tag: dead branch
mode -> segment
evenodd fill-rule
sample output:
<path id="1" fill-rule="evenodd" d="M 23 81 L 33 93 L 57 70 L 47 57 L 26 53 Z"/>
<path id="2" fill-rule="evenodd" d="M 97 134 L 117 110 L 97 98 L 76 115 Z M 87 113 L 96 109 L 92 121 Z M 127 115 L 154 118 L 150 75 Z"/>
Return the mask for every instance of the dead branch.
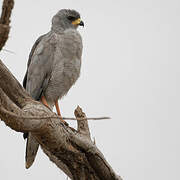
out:
<path id="1" fill-rule="evenodd" d="M 121 177 L 116 174 L 108 163 L 105 158 L 90 137 L 90 132 L 87 119 L 85 114 L 80 107 L 76 107 L 75 114 L 78 126 L 78 131 L 72 128 L 63 124 L 53 112 L 39 102 L 34 101 L 2 62 L 0 61 L 0 119 L 5 122 L 7 126 L 18 132 L 28 132 L 32 135 L 35 144 L 40 145 L 44 152 L 49 158 L 53 162 L 66 174 L 73 180 L 86 180 L 84 179 L 93 180 L 122 180 Z M 13 0 L 4 0 L 2 12 L 0 20 L 0 51 L 5 44 L 8 38 L 9 30 L 10 17 L 14 2 Z"/>
<path id="2" fill-rule="evenodd" d="M 3 2 L 2 11 L 0 19 L 0 51 L 5 44 L 8 38 L 8 36 L 10 28 L 9 23 L 10 25 L 10 18 L 12 10 L 14 5 L 14 1 L 12 0 L 4 0 Z"/>
<path id="3" fill-rule="evenodd" d="M 80 120 L 99 120 L 112 119 L 109 117 L 92 117 L 88 118 L 83 118 Z M 78 121 L 78 119 L 70 117 L 64 117 L 61 119 L 66 120 L 74 120 Z"/>

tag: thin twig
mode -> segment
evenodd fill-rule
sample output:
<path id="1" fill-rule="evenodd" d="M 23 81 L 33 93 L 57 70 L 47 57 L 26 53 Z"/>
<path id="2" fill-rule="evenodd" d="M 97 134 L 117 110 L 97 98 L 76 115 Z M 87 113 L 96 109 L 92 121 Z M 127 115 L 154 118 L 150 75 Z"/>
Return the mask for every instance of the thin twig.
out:
<path id="1" fill-rule="evenodd" d="M 12 54 L 15 54 L 15 52 L 8 50 L 3 48 L 2 51 L 8 52 Z"/>
<path id="2" fill-rule="evenodd" d="M 88 118 L 83 118 L 78 120 L 99 120 L 110 119 L 112 118 L 109 117 L 98 117 L 92 118 L 94 117 L 90 118 L 92 117 Z M 63 120 L 77 120 L 76 118 L 67 117 L 63 117 Z"/>
<path id="3" fill-rule="evenodd" d="M 39 116 L 41 117 L 33 116 L 24 116 L 18 115 L 14 113 L 7 110 L 4 110 L 6 109 L 0 107 L 1 109 L 2 110 L 6 112 L 6 114 L 10 114 L 13 118 L 14 117 L 21 119 L 27 119 L 25 120 L 30 119 L 28 120 L 33 119 L 41 120 L 50 118 L 61 119 L 61 117 L 57 115 L 55 116 L 45 116 L 43 117 Z M 110 117 L 104 117 L 90 118 L 86 118 L 82 119 L 84 118 L 79 119 L 68 117 L 62 117 L 63 120 L 77 120 L 75 121 L 80 120 L 97 120 L 110 119 Z"/>

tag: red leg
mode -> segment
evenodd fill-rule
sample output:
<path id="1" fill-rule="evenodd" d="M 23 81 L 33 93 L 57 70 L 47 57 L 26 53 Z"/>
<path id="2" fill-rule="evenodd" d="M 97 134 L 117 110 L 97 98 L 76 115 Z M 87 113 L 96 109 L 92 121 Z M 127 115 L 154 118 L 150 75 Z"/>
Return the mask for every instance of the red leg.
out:
<path id="1" fill-rule="evenodd" d="M 58 101 L 59 100 L 55 101 L 55 105 L 56 109 L 58 115 L 62 118 L 60 111 L 59 104 L 58 105 Z"/>
<path id="2" fill-rule="evenodd" d="M 44 96 L 42 96 L 41 99 L 42 103 L 49 108 L 48 104 Z"/>
<path id="3" fill-rule="evenodd" d="M 67 124 L 63 119 L 61 115 L 59 106 L 58 101 L 59 100 L 55 101 L 55 105 L 57 113 L 60 117 L 60 119 L 63 123 Z"/>

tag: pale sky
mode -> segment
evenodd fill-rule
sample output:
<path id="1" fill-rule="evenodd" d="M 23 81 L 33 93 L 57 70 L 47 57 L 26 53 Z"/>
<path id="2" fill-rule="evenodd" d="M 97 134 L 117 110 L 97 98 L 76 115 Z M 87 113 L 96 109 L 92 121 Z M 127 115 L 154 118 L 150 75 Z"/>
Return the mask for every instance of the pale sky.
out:
<path id="1" fill-rule="evenodd" d="M 180 135 L 180 93 L 180 87 L 179 83 L 180 75 L 180 1 L 176 0 L 135 0 L 128 0 L 124 1 L 116 0 L 101 0 L 97 1 L 71 0 L 34 0 L 24 1 L 16 0 L 12 16 L 11 31 L 9 39 L 4 49 L 15 52 L 13 54 L 2 50 L 0 57 L 17 79 L 21 82 L 25 73 L 28 56 L 31 48 L 37 38 L 50 30 L 51 20 L 52 16 L 59 10 L 63 8 L 75 9 L 79 11 L 85 24 L 84 28 L 79 28 L 84 43 L 81 77 L 68 94 L 60 103 L 62 114 L 64 116 L 72 116 L 76 106 L 79 105 L 83 108 L 88 117 L 111 116 L 112 120 L 97 121 L 89 122 L 92 138 L 95 137 L 97 146 L 102 152 L 117 174 L 123 177 L 124 180 L 180 180 L 180 143 L 179 139 Z M 42 179 L 46 180 L 53 179 L 66 179 L 66 175 L 53 164 L 41 150 L 38 151 L 37 157 L 33 165 L 30 169 L 26 170 L 24 165 L 25 147 L 25 142 L 22 137 L 22 133 L 17 133 L 4 125 L 4 123 L 0 121 L 0 179 L 8 180 L 17 179 L 24 179 L 28 180 L 37 179 Z M 76 122 L 71 122 L 71 126 L 76 127 Z M 3 4 L 0 0 L 0 6 Z"/>

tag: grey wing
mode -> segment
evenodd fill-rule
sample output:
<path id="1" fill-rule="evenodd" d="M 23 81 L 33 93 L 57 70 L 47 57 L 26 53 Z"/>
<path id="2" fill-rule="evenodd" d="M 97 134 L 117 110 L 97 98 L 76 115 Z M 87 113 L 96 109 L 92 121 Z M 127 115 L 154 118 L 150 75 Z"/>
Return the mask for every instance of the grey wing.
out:
<path id="1" fill-rule="evenodd" d="M 56 41 L 53 41 L 52 37 L 47 34 L 42 36 L 35 42 L 35 43 L 31 51 L 28 62 L 28 67 L 23 83 L 24 86 L 29 93 L 35 100 L 39 100 L 41 95 L 43 91 L 46 87 L 48 83 L 49 77 L 50 79 L 51 69 L 52 65 L 55 51 L 55 45 Z M 26 158 L 26 168 L 30 168 L 33 163 L 35 159 L 38 150 L 39 144 L 36 140 L 31 133 L 25 133 L 23 138 L 27 138 L 26 149 L 26 155 L 25 160 Z"/>
<path id="2" fill-rule="evenodd" d="M 45 35 L 47 34 L 40 36 L 36 41 L 33 46 L 29 55 L 29 57 L 27 65 L 27 70 L 24 77 L 23 82 L 23 86 L 26 90 L 27 79 L 28 69 L 31 62 L 32 57 L 37 46 L 43 38 L 43 37 L 47 36 Z M 28 133 L 24 133 L 23 136 L 25 140 L 28 136 Z"/>
<path id="3" fill-rule="evenodd" d="M 41 39 L 47 34 L 43 35 L 38 38 L 33 46 L 29 55 L 29 57 L 27 65 L 27 70 L 24 77 L 23 82 L 23 87 L 26 88 L 27 78 L 28 68 L 31 62 L 32 56 L 34 52 L 34 51 L 41 40 Z"/>
<path id="4" fill-rule="evenodd" d="M 39 100 L 44 90 L 47 88 L 48 82 L 51 76 L 52 66 L 53 61 L 54 57 L 55 49 L 55 40 L 54 43 L 49 43 L 52 42 L 52 36 L 50 35 L 46 35 L 42 37 L 41 38 L 39 42 L 33 50 L 33 53 L 32 53 L 28 63 L 29 64 L 27 72 L 26 89 L 29 93 L 35 100 Z"/>

